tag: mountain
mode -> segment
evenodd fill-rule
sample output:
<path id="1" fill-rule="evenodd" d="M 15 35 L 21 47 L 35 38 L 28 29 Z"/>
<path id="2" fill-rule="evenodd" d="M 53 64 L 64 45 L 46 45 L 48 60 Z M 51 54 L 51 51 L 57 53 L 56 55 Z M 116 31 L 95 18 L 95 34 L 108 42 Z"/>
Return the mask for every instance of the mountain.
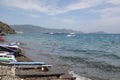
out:
<path id="1" fill-rule="evenodd" d="M 92 32 L 89 34 L 108 34 L 106 32 L 102 31 L 98 31 L 96 32 Z"/>
<path id="2" fill-rule="evenodd" d="M 15 29 L 17 31 L 21 31 L 25 33 L 42 33 L 55 32 L 69 33 L 71 32 L 80 33 L 84 33 L 80 31 L 78 31 L 80 32 L 69 29 L 56 29 L 46 28 L 38 26 L 32 25 L 11 25 L 11 27 Z"/>
<path id="3" fill-rule="evenodd" d="M 9 27 L 9 25 L 5 23 L 0 21 L 0 35 L 9 34 L 15 34 L 15 30 L 13 28 L 12 29 L 10 25 Z"/>

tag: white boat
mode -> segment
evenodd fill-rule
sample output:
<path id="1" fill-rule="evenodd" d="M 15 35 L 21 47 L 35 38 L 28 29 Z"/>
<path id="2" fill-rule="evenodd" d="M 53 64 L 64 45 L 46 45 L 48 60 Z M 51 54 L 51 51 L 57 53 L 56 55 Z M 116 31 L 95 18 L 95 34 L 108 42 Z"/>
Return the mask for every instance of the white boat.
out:
<path id="1" fill-rule="evenodd" d="M 16 49 L 21 48 L 19 47 L 20 43 L 20 42 L 15 42 L 7 44 L 3 45 L 0 45 L 1 46 L 5 47 L 16 48 Z"/>
<path id="2" fill-rule="evenodd" d="M 0 51 L 0 54 L 5 54 L 6 55 L 10 54 L 10 52 L 2 51 Z"/>
<path id="3" fill-rule="evenodd" d="M 76 36 L 75 33 L 69 33 L 67 36 L 69 37 L 74 36 Z"/>
<path id="4" fill-rule="evenodd" d="M 10 48 L 14 48 L 18 49 L 20 47 L 17 45 L 0 45 L 1 46 Z"/>
<path id="5" fill-rule="evenodd" d="M 0 54 L 0 62 L 16 62 L 17 61 L 14 56 L 15 55 L 12 55 Z"/>

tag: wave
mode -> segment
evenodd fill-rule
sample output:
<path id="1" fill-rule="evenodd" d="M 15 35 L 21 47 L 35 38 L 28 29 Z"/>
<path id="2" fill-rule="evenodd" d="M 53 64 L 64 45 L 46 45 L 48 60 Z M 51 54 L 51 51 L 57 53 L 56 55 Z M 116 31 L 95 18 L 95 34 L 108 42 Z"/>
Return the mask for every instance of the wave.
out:
<path id="1" fill-rule="evenodd" d="M 86 64 L 86 66 L 99 69 L 102 70 L 112 72 L 119 72 L 120 71 L 120 67 L 118 66 L 112 65 L 102 62 L 97 62 L 89 61 L 88 59 L 84 58 L 77 57 L 69 56 L 60 56 L 61 59 L 65 61 L 68 61 L 79 64 L 79 63 Z"/>
<path id="2" fill-rule="evenodd" d="M 89 50 L 77 49 L 68 49 L 64 47 L 60 49 L 64 49 L 64 50 L 73 52 L 78 53 L 78 52 L 87 54 L 91 54 L 104 53 L 108 53 L 108 52 L 97 50 Z"/>
<path id="3" fill-rule="evenodd" d="M 69 74 L 72 74 L 74 78 L 75 76 L 76 80 L 91 80 L 91 79 L 84 77 L 81 76 L 75 73 L 73 72 L 75 71 L 69 71 Z"/>
<path id="4" fill-rule="evenodd" d="M 120 59 L 120 57 L 118 55 L 114 54 L 104 54 L 100 57 L 105 57 L 115 59 Z"/>

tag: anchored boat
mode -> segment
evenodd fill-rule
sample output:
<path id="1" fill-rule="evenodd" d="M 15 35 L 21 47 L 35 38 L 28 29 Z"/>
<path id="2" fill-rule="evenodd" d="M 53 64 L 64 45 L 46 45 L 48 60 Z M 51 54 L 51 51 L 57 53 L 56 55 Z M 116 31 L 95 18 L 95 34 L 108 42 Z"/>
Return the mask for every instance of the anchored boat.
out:
<path id="1" fill-rule="evenodd" d="M 69 37 L 74 36 L 76 36 L 75 33 L 69 33 L 67 36 Z"/>

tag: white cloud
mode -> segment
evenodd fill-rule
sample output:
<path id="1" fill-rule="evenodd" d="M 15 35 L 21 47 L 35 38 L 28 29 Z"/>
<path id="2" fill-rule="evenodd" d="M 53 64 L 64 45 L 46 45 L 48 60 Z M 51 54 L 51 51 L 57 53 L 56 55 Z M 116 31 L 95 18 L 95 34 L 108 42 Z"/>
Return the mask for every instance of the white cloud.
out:
<path id="1" fill-rule="evenodd" d="M 102 17 L 104 18 L 107 17 L 105 18 L 112 17 L 120 16 L 120 6 L 118 7 L 113 7 L 100 10 L 98 11 L 100 12 Z"/>
<path id="2" fill-rule="evenodd" d="M 74 4 L 72 4 L 66 7 L 66 10 L 70 11 L 73 10 L 77 10 L 89 8 L 100 4 L 103 3 L 103 0 L 90 0 L 92 1 L 86 0 L 80 0 L 80 1 Z"/>
<path id="3" fill-rule="evenodd" d="M 70 5 L 66 5 L 64 8 L 60 9 L 55 9 L 54 7 L 54 12 L 51 12 L 50 15 L 61 14 L 66 13 L 71 11 L 80 10 L 93 7 L 101 4 L 104 3 L 104 0 L 90 0 L 92 1 L 86 0 L 79 0 L 78 2 L 69 4 Z"/>
<path id="4" fill-rule="evenodd" d="M 63 5 L 57 5 L 59 4 L 58 1 L 59 0 L 0 0 L 0 4 L 1 4 L 8 7 L 17 8 L 30 11 L 33 10 L 40 12 L 43 12 L 49 15 L 53 15 L 65 13 L 70 11 L 79 10 L 83 9 L 90 8 L 100 5 L 105 4 L 120 5 L 120 0 L 90 0 L 92 1 L 88 0 L 78 0 L 77 2 L 71 3 L 65 6 L 66 7 L 60 7 Z"/>
<path id="5" fill-rule="evenodd" d="M 60 21 L 67 23 L 73 23 L 76 22 L 72 19 L 63 19 Z"/>
<path id="6" fill-rule="evenodd" d="M 108 2 L 115 5 L 120 5 L 120 0 L 105 0 Z"/>
<path id="7" fill-rule="evenodd" d="M 1 0 L 0 3 L 1 4 L 5 6 L 12 7 L 13 8 L 17 8 L 25 10 L 34 10 L 42 12 L 46 12 L 49 10 L 47 8 L 42 5 L 44 4 L 40 4 L 37 0 Z"/>
<path id="8" fill-rule="evenodd" d="M 120 33 L 119 29 L 120 31 L 120 21 L 119 23 L 120 19 L 120 0 L 106 0 L 104 4 L 104 5 L 107 4 L 108 5 L 109 4 L 112 6 L 106 6 L 108 7 L 103 6 L 102 8 L 98 9 L 92 9 L 91 12 L 92 12 L 99 15 L 101 17 L 97 19 L 99 20 L 97 20 L 92 23 L 88 24 L 88 26 L 91 25 L 91 28 L 90 26 L 88 30 L 95 31 L 95 30 L 99 31 L 103 31 L 116 33 Z"/>
<path id="9" fill-rule="evenodd" d="M 36 14 L 30 14 L 31 17 L 36 18 L 40 18 L 40 16 Z"/>

